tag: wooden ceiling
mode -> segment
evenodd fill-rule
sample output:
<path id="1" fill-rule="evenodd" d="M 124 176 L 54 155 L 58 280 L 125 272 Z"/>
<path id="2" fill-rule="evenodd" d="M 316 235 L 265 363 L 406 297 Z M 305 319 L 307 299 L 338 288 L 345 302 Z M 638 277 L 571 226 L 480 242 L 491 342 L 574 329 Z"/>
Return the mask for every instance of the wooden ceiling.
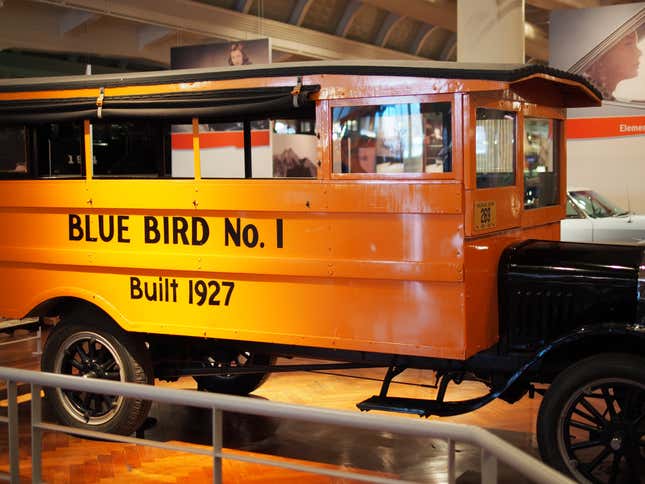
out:
<path id="1" fill-rule="evenodd" d="M 168 68 L 171 47 L 202 43 L 271 37 L 274 62 L 316 59 L 365 58 L 456 60 L 457 0 L 265 0 L 0 0 L 0 77 L 5 77 L 83 73 L 85 64 L 92 64 L 94 73 Z M 548 61 L 548 23 L 550 10 L 562 8 L 582 8 L 629 2 L 618 0 L 525 0 L 526 40 L 527 61 L 544 62 Z"/>

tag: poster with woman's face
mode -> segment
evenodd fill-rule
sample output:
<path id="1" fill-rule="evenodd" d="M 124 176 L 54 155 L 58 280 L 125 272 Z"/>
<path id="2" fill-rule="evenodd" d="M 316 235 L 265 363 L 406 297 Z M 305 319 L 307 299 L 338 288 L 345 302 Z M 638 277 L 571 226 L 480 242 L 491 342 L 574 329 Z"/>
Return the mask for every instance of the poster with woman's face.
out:
<path id="1" fill-rule="evenodd" d="M 555 67 L 584 76 L 592 82 L 601 92 L 606 103 L 641 109 L 645 109 L 645 2 L 586 9 L 564 10 L 552 11 L 550 26 L 550 64 Z"/>
<path id="2" fill-rule="evenodd" d="M 639 30 L 630 31 L 619 39 L 605 52 L 592 61 L 581 73 L 592 81 L 602 91 L 604 100 L 630 102 L 645 102 L 645 68 L 645 64 L 642 60 L 645 49 L 645 29 L 640 29 L 644 31 L 639 37 Z"/>
<path id="3" fill-rule="evenodd" d="M 269 39 L 255 39 L 253 40 L 237 41 L 226 43 L 216 43 L 175 47 L 171 48 L 171 69 L 196 68 L 240 66 L 254 64 L 271 64 L 271 52 Z"/>

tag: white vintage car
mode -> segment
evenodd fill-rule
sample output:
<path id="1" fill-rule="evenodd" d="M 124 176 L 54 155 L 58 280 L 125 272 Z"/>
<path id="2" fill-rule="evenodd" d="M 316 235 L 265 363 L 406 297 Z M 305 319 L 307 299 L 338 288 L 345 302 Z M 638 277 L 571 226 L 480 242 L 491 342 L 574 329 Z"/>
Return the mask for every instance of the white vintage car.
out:
<path id="1" fill-rule="evenodd" d="M 566 218 L 561 223 L 561 239 L 564 241 L 645 244 L 645 215 L 634 214 L 617 206 L 594 191 L 586 188 L 568 188 L 567 193 Z"/>

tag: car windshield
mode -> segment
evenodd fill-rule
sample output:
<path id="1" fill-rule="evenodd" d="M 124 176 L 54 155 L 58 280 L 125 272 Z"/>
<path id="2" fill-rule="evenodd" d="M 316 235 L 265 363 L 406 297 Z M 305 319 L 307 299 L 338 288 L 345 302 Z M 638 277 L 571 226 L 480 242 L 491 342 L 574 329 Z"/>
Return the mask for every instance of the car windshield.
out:
<path id="1" fill-rule="evenodd" d="M 592 190 L 581 190 L 577 191 L 569 191 L 570 196 L 578 207 L 587 213 L 590 217 L 597 218 L 602 218 L 620 216 L 629 214 L 627 213 L 629 212 L 607 200 Z"/>

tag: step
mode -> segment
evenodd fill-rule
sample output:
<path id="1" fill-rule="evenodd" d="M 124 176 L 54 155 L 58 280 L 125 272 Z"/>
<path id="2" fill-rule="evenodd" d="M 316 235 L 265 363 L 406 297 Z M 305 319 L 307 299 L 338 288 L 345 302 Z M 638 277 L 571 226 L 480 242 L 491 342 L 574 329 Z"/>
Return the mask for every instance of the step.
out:
<path id="1" fill-rule="evenodd" d="M 415 414 L 423 417 L 427 417 L 431 415 L 442 416 L 453 416 L 469 412 L 477 409 L 493 400 L 497 396 L 497 392 L 491 392 L 480 397 L 461 401 L 448 401 L 440 402 L 435 400 L 397 397 L 384 397 L 375 395 L 357 404 L 357 407 L 362 411 L 376 410 Z"/>
<path id="2" fill-rule="evenodd" d="M 415 414 L 424 417 L 434 414 L 433 410 L 437 410 L 439 403 L 433 400 L 397 397 L 383 397 L 375 395 L 357 404 L 357 407 L 362 411 L 376 410 Z"/>

